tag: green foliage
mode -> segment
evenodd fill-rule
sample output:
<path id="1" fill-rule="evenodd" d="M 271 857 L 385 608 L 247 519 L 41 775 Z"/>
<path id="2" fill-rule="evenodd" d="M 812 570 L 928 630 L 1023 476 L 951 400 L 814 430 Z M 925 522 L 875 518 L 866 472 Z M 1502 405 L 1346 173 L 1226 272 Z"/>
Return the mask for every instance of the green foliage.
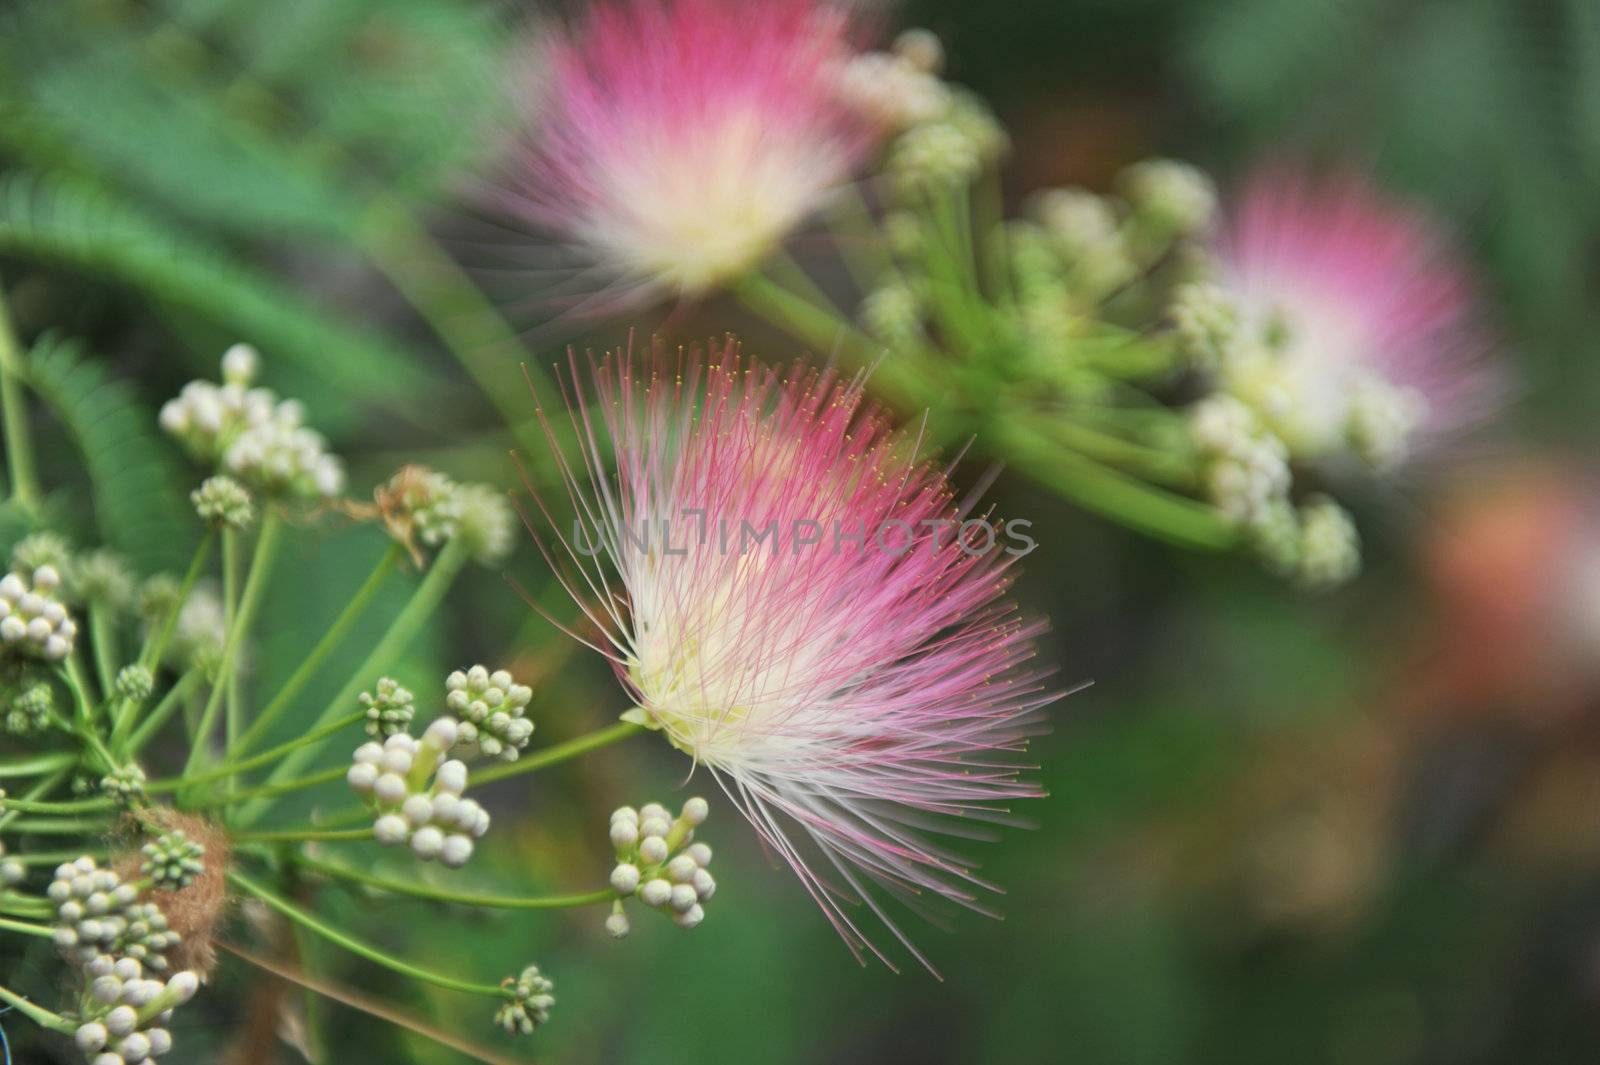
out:
<path id="1" fill-rule="evenodd" d="M 132 206 L 74 180 L 10 175 L 0 178 L 0 250 L 56 262 L 132 285 L 176 308 L 195 313 L 228 330 L 229 336 L 255 344 L 273 356 L 315 373 L 329 388 L 359 391 L 377 402 L 396 403 L 401 395 L 414 395 L 425 379 L 413 358 L 392 344 L 324 312 L 275 279 L 237 261 L 193 235 L 169 227 Z M 309 395 L 305 397 L 314 414 L 338 398 Z"/>
<path id="2" fill-rule="evenodd" d="M 178 569 L 192 549 L 190 509 L 182 487 L 185 480 L 174 449 L 157 435 L 155 415 L 125 382 L 113 377 L 101 363 L 85 358 L 80 348 L 72 342 L 46 335 L 29 352 L 26 362 L 27 383 L 47 402 L 81 451 L 90 481 L 101 539 L 127 556 L 141 572 Z"/>

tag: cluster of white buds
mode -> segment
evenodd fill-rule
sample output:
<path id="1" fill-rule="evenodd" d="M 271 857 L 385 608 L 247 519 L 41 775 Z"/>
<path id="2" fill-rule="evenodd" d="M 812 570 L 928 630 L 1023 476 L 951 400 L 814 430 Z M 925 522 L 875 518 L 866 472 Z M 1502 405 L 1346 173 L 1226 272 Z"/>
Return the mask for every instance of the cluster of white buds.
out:
<path id="1" fill-rule="evenodd" d="M 190 1000 L 200 987 L 196 973 L 183 971 L 164 979 L 148 978 L 138 960 L 101 955 L 84 964 L 88 984 L 74 1041 L 91 1065 L 141 1065 L 170 1051 L 174 1042 L 168 1028 L 174 1009 Z"/>
<path id="2" fill-rule="evenodd" d="M 494 564 L 510 552 L 514 537 L 514 515 L 506 498 L 494 488 L 481 484 L 459 484 L 440 472 L 416 465 L 405 466 L 374 492 L 379 516 L 394 539 L 414 549 L 415 542 L 432 548 L 459 537 L 473 558 L 483 564 Z"/>
<path id="3" fill-rule="evenodd" d="M 318 433 L 302 424 L 303 410 L 298 404 L 284 400 L 268 422 L 247 428 L 239 434 L 224 456 L 224 465 L 231 472 L 268 495 L 286 495 L 306 497 L 330 497 L 338 495 L 344 487 L 344 470 L 340 460 L 327 452 L 326 440 Z"/>
<path id="4" fill-rule="evenodd" d="M 0 889 L 8 889 L 23 881 L 27 874 L 26 866 L 20 860 L 6 857 L 4 842 L 0 842 Z"/>
<path id="5" fill-rule="evenodd" d="M 926 191 L 934 193 L 970 184 L 982 170 L 984 157 L 979 147 L 967 133 L 953 123 L 940 121 L 915 126 L 897 138 L 884 167 L 904 192 Z"/>
<path id="6" fill-rule="evenodd" d="M 189 838 L 182 830 L 172 829 L 161 834 L 141 848 L 142 862 L 139 870 L 158 888 L 174 891 L 187 887 L 204 869 L 205 848 L 200 842 Z"/>
<path id="7" fill-rule="evenodd" d="M 102 549 L 84 553 L 75 558 L 69 571 L 70 579 L 65 582 L 72 601 L 120 611 L 131 605 L 136 593 L 136 581 L 124 560 L 114 552 Z"/>
<path id="8" fill-rule="evenodd" d="M 196 670 L 207 676 L 214 676 L 220 665 L 226 639 L 226 613 L 221 597 L 213 583 L 203 582 L 194 587 L 180 608 L 167 653 L 173 665 L 181 671 Z"/>
<path id="9" fill-rule="evenodd" d="M 15 736 L 24 736 L 41 731 L 48 726 L 54 707 L 54 693 L 48 681 L 22 673 L 19 677 L 15 688 L 7 691 L 9 698 L 1 724 L 5 733 Z"/>
<path id="10" fill-rule="evenodd" d="M 60 575 L 68 574 L 72 558 L 72 550 L 68 540 L 50 531 L 39 531 L 25 536 L 12 547 L 9 571 L 30 580 L 34 571 L 43 566 L 51 566 Z"/>
<path id="11" fill-rule="evenodd" d="M 249 387 L 259 367 L 259 358 L 252 347 L 237 343 L 222 356 L 222 385 L 199 379 L 185 384 L 178 397 L 164 404 L 158 417 L 162 429 L 179 440 L 194 458 L 209 465 L 219 462 L 236 437 L 247 428 L 266 423 L 273 418 L 277 405 L 277 396 L 268 389 Z"/>
<path id="12" fill-rule="evenodd" d="M 385 739 L 394 735 L 407 732 L 414 716 L 413 693 L 400 685 L 393 678 L 383 677 L 377 681 L 376 694 L 365 692 L 360 694 L 359 701 L 366 713 L 365 731 L 372 737 Z"/>
<path id="13" fill-rule="evenodd" d="M 100 779 L 100 786 L 103 791 L 114 799 L 119 806 L 129 808 L 143 804 L 147 798 L 145 790 L 146 774 L 137 764 L 130 763 L 115 769 Z"/>
<path id="14" fill-rule="evenodd" d="M 56 946 L 85 965 L 104 955 L 131 958 L 157 971 L 166 969 L 165 953 L 179 943 L 179 935 L 170 929 L 157 906 L 138 903 L 138 888 L 123 882 L 115 871 L 99 868 L 93 859 L 86 856 L 57 867 L 46 894 L 57 906 L 58 923 L 53 936 Z"/>
<path id="15" fill-rule="evenodd" d="M 489 826 L 490 816 L 476 801 L 462 797 L 468 782 L 467 767 L 463 761 L 445 758 L 458 739 L 458 726 L 452 718 L 440 718 L 431 723 L 420 742 L 404 732 L 392 735 L 383 743 L 369 742 L 356 750 L 346 779 L 352 789 L 370 801 L 378 815 L 374 823 L 374 838 L 386 845 L 408 844 L 418 857 L 456 867 L 464 865 L 474 852 L 474 839 L 483 837 Z"/>
<path id="16" fill-rule="evenodd" d="M 1413 389 L 1398 388 L 1372 374 L 1359 381 L 1353 388 L 1346 432 L 1350 446 L 1355 455 L 1376 472 L 1387 472 L 1399 466 L 1407 456 L 1413 435 L 1426 419 L 1427 403 L 1421 393 Z"/>
<path id="17" fill-rule="evenodd" d="M 1287 449 L 1276 435 L 1267 430 L 1248 406 L 1226 394 L 1214 394 L 1195 404 L 1190 416 L 1191 436 L 1207 462 L 1206 479 L 1212 502 L 1228 517 L 1246 527 L 1264 521 L 1285 498 L 1291 483 Z"/>
<path id="18" fill-rule="evenodd" d="M 122 699 L 133 705 L 140 705 L 148 699 L 154 690 L 154 677 L 150 669 L 140 664 L 135 663 L 124 667 L 118 671 L 114 681 L 115 692 Z"/>
<path id="19" fill-rule="evenodd" d="M 41 565 L 32 571 L 31 580 L 13 572 L 0 579 L 0 648 L 51 662 L 63 661 L 73 649 L 78 628 L 64 606 L 54 595 L 60 584 L 59 572 L 52 565 Z"/>
<path id="20" fill-rule="evenodd" d="M 458 536 L 462 538 L 473 558 L 482 565 L 493 565 L 509 555 L 515 543 L 516 518 L 513 509 L 504 493 L 486 484 L 463 484 L 456 487 L 455 499 L 460 511 Z"/>
<path id="21" fill-rule="evenodd" d="M 1174 291 L 1169 311 L 1180 350 L 1195 365 L 1205 368 L 1215 367 L 1222 361 L 1238 327 L 1238 311 L 1236 303 L 1226 290 L 1212 283 L 1197 281 L 1178 286 Z"/>
<path id="22" fill-rule="evenodd" d="M 236 529 L 246 529 L 253 520 L 254 514 L 252 500 L 247 490 L 234 478 L 223 475 L 216 475 L 207 479 L 189 495 L 199 517 L 209 524 L 229 526 Z"/>
<path id="23" fill-rule="evenodd" d="M 1344 508 L 1328 496 L 1316 496 L 1307 500 L 1299 509 L 1299 524 L 1301 532 L 1299 563 L 1295 573 L 1296 580 L 1305 587 L 1316 589 L 1335 586 L 1351 579 L 1360 571 L 1361 557 L 1359 535 L 1353 520 Z"/>
<path id="24" fill-rule="evenodd" d="M 1208 226 L 1215 214 L 1218 202 L 1215 184 L 1209 176 L 1192 165 L 1168 159 L 1152 159 L 1130 166 L 1120 177 L 1121 191 L 1136 214 L 1154 228 L 1173 236 L 1185 236 L 1197 233 Z"/>
<path id="25" fill-rule="evenodd" d="M 910 29 L 901 34 L 889 52 L 867 52 L 855 56 L 845 63 L 839 74 L 839 93 L 844 102 L 881 129 L 897 131 L 937 120 L 946 114 L 951 104 L 951 91 L 939 76 L 944 60 L 943 45 L 934 33 L 921 29 Z"/>
<path id="26" fill-rule="evenodd" d="M 530 964 L 518 977 L 506 979 L 503 984 L 514 996 L 499 1008 L 495 1016 L 495 1023 L 509 1033 L 527 1035 L 548 1021 L 549 1013 L 555 1002 L 553 994 L 553 981 L 542 975 L 538 967 Z"/>
<path id="27" fill-rule="evenodd" d="M 189 382 L 178 397 L 163 405 L 159 421 L 164 430 L 178 439 L 197 460 L 219 466 L 267 495 L 335 496 L 343 489 L 344 475 L 340 460 L 327 453 L 324 438 L 303 425 L 303 407 L 293 399 L 280 401 L 270 390 L 249 387 L 260 362 L 254 349 L 242 344 L 231 347 L 222 358 L 222 385 L 201 381 Z"/>
<path id="28" fill-rule="evenodd" d="M 863 323 L 872 335 L 892 348 L 903 349 L 918 343 L 923 338 L 924 307 L 916 287 L 897 276 L 868 293 L 862 300 L 861 315 Z"/>
<path id="29" fill-rule="evenodd" d="M 693 841 L 694 830 L 708 818 L 709 804 L 701 797 L 687 799 L 675 820 L 661 804 L 649 803 L 638 809 L 623 807 L 611 814 L 610 837 L 618 860 L 609 881 L 620 897 L 606 921 L 606 930 L 617 939 L 628 934 L 629 924 L 620 899 L 636 895 L 644 904 L 671 915 L 680 928 L 694 928 L 705 918 L 702 904 L 711 898 L 717 886 L 708 868 L 713 854 L 707 844 Z"/>
<path id="30" fill-rule="evenodd" d="M 530 687 L 515 683 L 511 674 L 504 670 L 492 672 L 482 665 L 474 665 L 469 670 L 452 672 L 446 679 L 446 707 L 458 722 L 456 752 L 467 758 L 477 754 L 514 762 L 529 743 L 534 730 L 534 723 L 523 715 L 533 693 Z"/>

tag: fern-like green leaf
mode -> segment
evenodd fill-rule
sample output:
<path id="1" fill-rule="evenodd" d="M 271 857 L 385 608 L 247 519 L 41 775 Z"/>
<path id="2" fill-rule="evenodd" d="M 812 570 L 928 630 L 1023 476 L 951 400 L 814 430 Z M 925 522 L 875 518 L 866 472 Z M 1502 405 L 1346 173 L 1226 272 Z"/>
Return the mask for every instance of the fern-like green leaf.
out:
<path id="1" fill-rule="evenodd" d="M 227 330 L 231 336 L 257 345 L 272 358 L 295 363 L 325 386 L 301 397 L 314 414 L 333 416 L 343 407 L 340 391 L 393 407 L 403 406 L 405 397 L 428 394 L 428 381 L 415 356 L 320 309 L 272 277 L 248 267 L 200 240 L 77 182 L 12 174 L 0 179 L 0 251 L 56 262 L 129 284 L 174 307 L 194 313 Z"/>
<path id="2" fill-rule="evenodd" d="M 96 523 L 104 543 L 123 553 L 142 572 L 180 569 L 194 544 L 189 532 L 196 524 L 183 490 L 184 472 L 175 450 L 159 436 L 155 414 L 126 383 L 113 379 L 101 364 L 85 358 L 77 344 L 46 335 L 28 353 L 25 369 L 28 383 L 60 420 L 83 455 L 92 488 Z"/>

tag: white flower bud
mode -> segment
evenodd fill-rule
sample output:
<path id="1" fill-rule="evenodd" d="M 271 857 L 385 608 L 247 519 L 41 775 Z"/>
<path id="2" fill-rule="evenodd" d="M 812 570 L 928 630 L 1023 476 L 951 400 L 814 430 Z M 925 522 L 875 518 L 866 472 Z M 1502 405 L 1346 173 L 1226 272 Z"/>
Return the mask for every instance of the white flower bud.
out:
<path id="1" fill-rule="evenodd" d="M 150 1043 L 150 1056 L 155 1057 L 162 1056 L 171 1050 L 173 1043 L 170 1031 L 164 1028 L 150 1028 L 145 1033 Z"/>
<path id="2" fill-rule="evenodd" d="M 709 813 L 709 804 L 703 797 L 693 797 L 685 802 L 682 812 L 682 818 L 692 826 L 699 826 L 707 820 Z"/>
<path id="3" fill-rule="evenodd" d="M 367 794 L 371 792 L 379 775 L 377 767 L 369 763 L 363 762 L 352 765 L 347 772 L 346 779 L 351 788 L 361 794 Z"/>
<path id="4" fill-rule="evenodd" d="M 639 838 L 638 827 L 636 823 L 625 820 L 613 821 L 610 831 L 610 839 L 614 846 L 620 850 L 625 850 L 635 845 Z"/>
<path id="5" fill-rule="evenodd" d="M 685 854 L 679 854 L 671 859 L 668 863 L 665 870 L 667 877 L 675 883 L 682 884 L 690 882 L 694 874 L 699 868 L 692 858 Z"/>
<path id="6" fill-rule="evenodd" d="M 148 1059 L 151 1047 L 149 1039 L 142 1033 L 136 1031 L 124 1038 L 117 1046 L 117 1051 L 127 1062 L 142 1062 Z"/>
<path id="7" fill-rule="evenodd" d="M 444 844 L 444 835 L 438 828 L 430 825 L 419 829 L 412 835 L 410 843 L 412 850 L 418 857 L 428 860 L 438 856 Z"/>
<path id="8" fill-rule="evenodd" d="M 86 1054 L 98 1051 L 106 1045 L 109 1035 L 105 1025 L 97 1022 L 90 1022 L 80 1026 L 74 1034 L 74 1041 L 78 1048 Z"/>
<path id="9" fill-rule="evenodd" d="M 458 725 L 454 719 L 446 717 L 440 717 L 431 722 L 424 734 L 423 740 L 441 751 L 447 750 L 455 744 L 458 736 Z"/>
<path id="10" fill-rule="evenodd" d="M 702 842 L 696 842 L 689 846 L 684 853 L 694 860 L 696 864 L 703 868 L 708 867 L 712 859 L 712 849 L 706 844 Z"/>
<path id="11" fill-rule="evenodd" d="M 606 918 L 604 926 L 607 933 L 614 939 L 620 939 L 626 937 L 631 929 L 629 920 L 625 913 L 618 909 L 613 912 Z"/>
<path id="12" fill-rule="evenodd" d="M 639 886 L 641 875 L 638 867 L 630 863 L 619 863 L 613 870 L 610 877 L 610 884 L 620 895 L 628 895 L 633 893 Z"/>
<path id="13" fill-rule="evenodd" d="M 707 901 L 714 895 L 716 887 L 715 880 L 709 872 L 702 868 L 697 868 L 690 881 L 694 888 L 698 898 L 702 902 Z"/>
<path id="14" fill-rule="evenodd" d="M 253 381 L 259 368 L 259 356 L 255 348 L 248 344 L 236 343 L 228 348 L 223 354 L 221 362 L 221 373 L 224 384 L 246 387 Z"/>
<path id="15" fill-rule="evenodd" d="M 137 1025 L 137 1013 L 132 1007 L 125 1005 L 114 1007 L 104 1018 L 103 1022 L 109 1034 L 115 1037 L 124 1037 L 134 1031 Z"/>
<path id="16" fill-rule="evenodd" d="M 440 790 L 458 795 L 465 790 L 468 780 L 468 773 L 466 765 L 458 760 L 451 760 L 446 762 L 438 768 L 435 778 L 436 787 Z"/>
<path id="17" fill-rule="evenodd" d="M 640 899 L 650 906 L 657 907 L 665 905 L 670 899 L 672 892 L 672 885 L 664 879 L 652 879 L 644 884 L 638 891 Z"/>
<path id="18" fill-rule="evenodd" d="M 387 806 L 402 802 L 407 796 L 409 791 L 406 781 L 403 777 L 391 772 L 385 773 L 378 778 L 374 785 L 373 791 L 376 798 Z"/>
<path id="19" fill-rule="evenodd" d="M 409 834 L 409 827 L 404 818 L 394 814 L 387 814 L 377 818 L 374 824 L 374 831 L 375 837 L 380 843 L 392 845 L 404 842 Z"/>
<path id="20" fill-rule="evenodd" d="M 669 900 L 670 907 L 679 913 L 687 913 L 698 901 L 698 896 L 692 885 L 686 884 L 677 884 L 671 890 Z"/>
<path id="21" fill-rule="evenodd" d="M 453 834 L 445 838 L 439 855 L 441 862 L 450 868 L 458 868 L 466 864 L 475 849 L 472 840 L 465 835 Z"/>
<path id="22" fill-rule="evenodd" d="M 643 839 L 639 845 L 639 855 L 648 864 L 657 865 L 665 861 L 669 854 L 669 848 L 664 838 L 660 835 L 652 834 Z"/>
<path id="23" fill-rule="evenodd" d="M 698 904 L 694 904 L 686 910 L 675 914 L 674 921 L 680 928 L 691 929 L 697 926 L 704 920 L 704 909 Z"/>
<path id="24" fill-rule="evenodd" d="M 435 813 L 434 805 L 427 795 L 416 794 L 408 797 L 404 802 L 401 809 L 402 815 L 414 826 L 421 826 L 426 824 L 433 818 Z"/>

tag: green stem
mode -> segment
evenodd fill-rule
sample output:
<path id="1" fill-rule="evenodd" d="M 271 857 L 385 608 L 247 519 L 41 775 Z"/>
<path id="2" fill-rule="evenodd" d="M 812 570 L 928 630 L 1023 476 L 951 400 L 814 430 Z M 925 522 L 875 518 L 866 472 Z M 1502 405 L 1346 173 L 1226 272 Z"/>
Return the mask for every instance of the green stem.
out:
<path id="1" fill-rule="evenodd" d="M 357 668 L 314 723 L 313 728 L 319 728 L 336 719 L 354 703 L 363 685 L 370 683 L 402 653 L 437 609 L 469 555 L 465 538 L 457 537 L 449 541 L 436 557 L 432 566 L 373 650 Z M 269 784 L 298 772 L 316 754 L 316 748 L 308 746 L 294 751 L 284 758 L 267 778 Z M 252 824 L 268 806 L 257 800 L 241 810 L 238 824 Z"/>
<path id="2" fill-rule="evenodd" d="M 6 831 L 16 834 L 50 835 L 95 834 L 102 832 L 108 827 L 109 822 L 104 820 L 91 820 L 64 818 L 42 818 L 35 820 L 20 820 L 7 826 Z"/>
<path id="3" fill-rule="evenodd" d="M 58 1014 L 38 1006 L 20 995 L 0 985 L 0 999 L 42 1027 L 63 1034 L 69 1034 L 75 1031 L 77 1024 Z"/>
<path id="4" fill-rule="evenodd" d="M 35 800 L 50 793 L 70 776 L 70 767 L 64 767 L 35 782 L 19 797 L 24 800 Z M 23 816 L 21 811 L 0 813 L 0 832 L 4 831 Z M 72 764 L 78 764 L 75 758 Z"/>
<path id="5" fill-rule="evenodd" d="M 108 797 L 102 797 L 58 802 L 23 799 L 0 798 L 0 811 L 14 811 L 24 813 L 53 814 L 70 814 L 101 811 L 113 808 L 116 802 Z"/>
<path id="6" fill-rule="evenodd" d="M 41 494 L 35 466 L 26 400 L 23 394 L 21 355 L 3 292 L 0 290 L 0 421 L 3 425 L 12 495 L 29 515 L 38 514 Z"/>
<path id="7" fill-rule="evenodd" d="M 276 694 L 235 743 L 230 745 L 230 753 L 236 756 L 248 750 L 263 738 L 266 732 L 287 709 L 326 659 L 337 647 L 368 606 L 396 566 L 404 551 L 402 545 L 394 542 L 383 555 L 374 569 L 339 616 Z"/>
<path id="8" fill-rule="evenodd" d="M 225 630 L 231 633 L 237 627 L 242 561 L 239 531 L 225 523 L 221 530 L 224 587 L 224 608 Z M 224 748 L 229 750 L 242 728 L 241 678 L 239 669 L 230 669 L 225 674 L 224 693 Z"/>
<path id="9" fill-rule="evenodd" d="M 203 678 L 199 671 L 192 670 L 182 675 L 141 724 L 127 739 L 125 750 L 128 757 L 134 757 L 138 753 L 181 706 L 192 690 Z M 118 734 L 132 724 L 133 717 L 129 714 L 113 734 L 113 743 L 119 740 Z"/>
<path id="10" fill-rule="evenodd" d="M 260 533 L 235 622 L 228 630 L 219 670 L 219 680 L 212 690 L 199 721 L 185 768 L 185 773 L 194 771 L 205 756 L 227 686 L 227 679 L 237 667 L 238 655 L 265 593 L 277 551 L 283 519 L 275 507 L 268 505 L 264 510 Z"/>
<path id="11" fill-rule="evenodd" d="M 91 604 L 89 608 L 89 626 L 96 674 L 102 691 L 109 697 L 115 692 L 115 680 L 118 668 L 115 641 L 115 630 L 106 614 L 106 608 L 99 604 Z"/>
<path id="12" fill-rule="evenodd" d="M 513 897 L 455 892 L 411 881 L 394 880 L 305 856 L 296 856 L 295 861 L 300 867 L 396 894 L 462 905 L 519 910 L 571 908 L 613 901 L 617 898 L 616 892 L 609 888 L 583 893 L 547 896 Z"/>
<path id="13" fill-rule="evenodd" d="M 227 877 L 238 888 L 254 896 L 290 920 L 355 954 L 398 973 L 442 988 L 501 999 L 507 998 L 509 992 L 501 986 L 480 984 L 460 980 L 412 964 L 353 938 L 277 895 L 241 872 L 231 871 Z"/>
<path id="14" fill-rule="evenodd" d="M 369 840 L 373 838 L 373 828 L 368 827 L 359 829 L 339 830 L 325 830 L 313 828 L 302 828 L 239 833 L 232 837 L 233 842 L 241 844 L 275 842 L 341 842 Z"/>
<path id="15" fill-rule="evenodd" d="M 298 779 L 268 784 L 229 793 L 210 796 L 198 800 L 181 802 L 180 806 L 189 810 L 228 805 L 239 801 L 269 798 L 328 783 L 343 778 L 349 770 L 344 766 L 338 766 Z M 185 780 L 179 782 L 186 787 L 194 782 Z"/>
<path id="16" fill-rule="evenodd" d="M 820 352 L 831 353 L 836 351 L 845 356 L 847 363 L 858 368 L 873 367 L 872 382 L 876 390 L 901 409 L 913 409 L 924 404 L 924 392 L 919 374 L 895 355 L 879 360 L 883 347 L 861 332 L 848 320 L 831 309 L 824 308 L 759 273 L 751 272 L 733 286 L 733 294 L 751 310 L 791 333 Z"/>
<path id="17" fill-rule="evenodd" d="M 155 640 L 147 645 L 140 663 L 154 671 L 160 662 L 175 630 L 179 616 L 201 574 L 216 532 L 214 527 L 208 527 L 197 548 L 183 580 L 177 597 Z"/>
<path id="18" fill-rule="evenodd" d="M 474 785 L 485 784 L 552 766 L 648 730 L 644 726 L 628 722 L 619 722 L 606 727 L 532 754 L 525 755 L 514 762 L 506 763 L 473 774 L 472 781 Z"/>
<path id="19" fill-rule="evenodd" d="M 77 762 L 77 756 L 65 752 L 36 755 L 13 762 L 0 764 L 0 778 L 6 778 L 37 775 L 69 767 Z"/>
<path id="20" fill-rule="evenodd" d="M 44 938 L 49 938 L 53 935 L 53 931 L 49 926 L 20 921 L 0 918 L 0 931 L 11 931 L 16 933 Z"/>
<path id="21" fill-rule="evenodd" d="M 98 859 L 103 859 L 109 856 L 109 848 L 100 847 L 96 848 L 80 848 L 49 851 L 27 852 L 8 855 L 9 860 L 14 860 L 26 866 L 53 865 L 74 861 L 80 857 L 86 856 Z"/>
<path id="22" fill-rule="evenodd" d="M 1004 453 L 1031 477 L 1088 509 L 1143 533 L 1187 548 L 1205 550 L 1227 550 L 1237 545 L 1237 532 L 1233 525 L 1213 508 L 1193 500 L 1164 491 L 1080 456 L 1064 447 L 1046 441 L 1014 420 L 999 417 L 988 420 L 986 430 Z"/>
<path id="23" fill-rule="evenodd" d="M 268 764 L 296 749 L 318 743 L 332 735 L 364 719 L 366 715 L 364 711 L 358 711 L 344 718 L 240 762 L 224 764 L 216 769 L 194 776 L 170 778 L 146 784 L 147 793 L 157 793 L 171 791 L 191 785 L 204 783 L 245 772 Z M 234 798 L 244 793 L 235 793 Z"/>

